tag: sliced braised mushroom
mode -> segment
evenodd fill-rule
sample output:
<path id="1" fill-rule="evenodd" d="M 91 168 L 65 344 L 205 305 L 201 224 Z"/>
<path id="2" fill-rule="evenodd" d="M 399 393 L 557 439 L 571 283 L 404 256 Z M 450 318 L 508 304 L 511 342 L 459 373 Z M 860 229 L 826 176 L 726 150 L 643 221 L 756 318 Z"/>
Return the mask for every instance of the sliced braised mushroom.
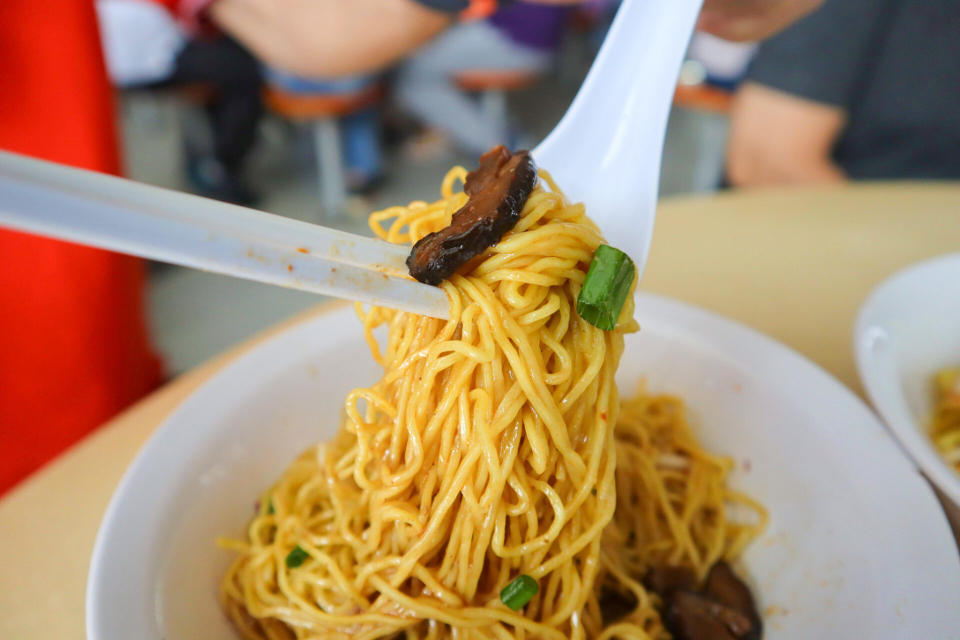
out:
<path id="1" fill-rule="evenodd" d="M 630 592 L 624 592 L 607 587 L 603 587 L 601 591 L 598 604 L 600 609 L 604 626 L 612 624 L 628 615 L 636 608 L 638 601 L 636 597 Z"/>
<path id="2" fill-rule="evenodd" d="M 671 598 L 666 612 L 665 621 L 668 629 L 673 635 L 675 640 L 739 640 L 752 630 L 752 623 L 748 617 L 733 609 L 718 603 L 700 594 L 690 591 L 676 591 Z"/>
<path id="3" fill-rule="evenodd" d="M 745 640 L 757 640 L 761 635 L 761 620 L 753 597 L 749 588 L 734 572 L 727 562 L 720 560 L 712 566 L 707 576 L 702 592 L 708 598 L 733 609 L 748 617 L 752 624 L 752 630 L 750 634 L 741 636 Z"/>
<path id="4" fill-rule="evenodd" d="M 664 623 L 676 640 L 759 640 L 762 631 L 761 622 L 751 592 L 745 583 L 740 580 L 726 562 L 720 561 L 711 567 L 702 589 L 697 589 L 697 579 L 693 571 L 685 567 L 665 566 L 651 568 L 643 579 L 645 587 L 661 596 L 664 604 L 663 613 Z"/>
<path id="5" fill-rule="evenodd" d="M 467 175 L 463 191 L 469 196 L 468 202 L 453 215 L 449 226 L 424 237 L 415 244 L 406 262 L 411 276 L 424 283 L 435 285 L 448 278 L 467 262 L 498 242 L 518 222 L 523 206 L 537 182 L 536 167 L 528 151 L 518 151 L 512 155 L 504 146 L 497 146 L 481 156 L 478 168 Z"/>
<path id="6" fill-rule="evenodd" d="M 664 598 L 670 597 L 675 590 L 695 590 L 697 585 L 697 576 L 690 568 L 674 566 L 660 566 L 651 568 L 643 579 L 643 583 L 646 588 Z"/>

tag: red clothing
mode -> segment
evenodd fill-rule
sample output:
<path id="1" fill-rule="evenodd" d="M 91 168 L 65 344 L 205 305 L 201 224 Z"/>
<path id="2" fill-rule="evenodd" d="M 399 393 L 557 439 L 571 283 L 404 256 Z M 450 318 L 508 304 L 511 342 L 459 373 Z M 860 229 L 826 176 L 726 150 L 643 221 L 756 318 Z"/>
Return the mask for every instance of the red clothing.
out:
<path id="1" fill-rule="evenodd" d="M 209 36 L 217 31 L 210 22 L 206 14 L 206 10 L 213 0 L 145 0 L 162 6 L 179 21 L 182 27 L 195 37 Z"/>
<path id="2" fill-rule="evenodd" d="M 178 14 L 178 9 L 180 4 L 180 0 L 147 0 L 153 2 L 162 6 L 166 8 L 171 14 L 176 15 Z"/>
<path id="3" fill-rule="evenodd" d="M 160 380 L 160 362 L 149 347 L 143 310 L 143 264 L 136 259 L 0 229 L 0 494 L 155 386 Z M 1 0 L 0 5 L 0 145 L 2 149 L 100 171 L 118 174 L 119 164 L 112 97 L 101 55 L 93 0 Z"/>

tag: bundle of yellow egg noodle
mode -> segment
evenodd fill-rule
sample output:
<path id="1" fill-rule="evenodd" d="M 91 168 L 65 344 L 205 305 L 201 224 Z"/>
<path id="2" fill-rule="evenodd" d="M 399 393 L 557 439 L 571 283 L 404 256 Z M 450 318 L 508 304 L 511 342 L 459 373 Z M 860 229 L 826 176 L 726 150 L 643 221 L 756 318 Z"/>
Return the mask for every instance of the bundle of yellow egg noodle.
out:
<path id="1" fill-rule="evenodd" d="M 934 379 L 935 387 L 934 409 L 931 419 L 931 436 L 937 448 L 947 462 L 960 473 L 960 368 L 950 368 L 938 372 Z"/>
<path id="2" fill-rule="evenodd" d="M 729 462 L 703 453 L 690 433 L 679 400 L 643 396 L 621 409 L 614 377 L 623 348 L 623 333 L 636 330 L 630 295 L 615 331 L 601 331 L 578 316 L 575 303 L 593 253 L 604 240 L 580 204 L 570 205 L 544 171 L 540 182 L 526 202 L 518 224 L 493 247 L 443 284 L 452 305 L 449 322 L 376 307 L 360 313 L 373 355 L 384 368 L 383 378 L 369 388 L 355 389 L 346 399 L 346 419 L 334 441 L 307 450 L 263 496 L 244 540 L 223 543 L 239 552 L 222 583 L 221 598 L 228 614 L 244 638 L 568 639 L 668 638 L 655 607 L 658 601 L 639 584 L 643 574 L 654 562 L 690 566 L 702 576 L 714 560 L 736 554 L 759 527 L 760 517 L 738 525 L 724 516 L 729 501 L 750 502 L 725 488 Z M 444 178 L 441 201 L 390 208 L 370 216 L 373 230 L 388 241 L 407 244 L 447 225 L 467 197 L 453 188 L 467 173 L 456 167 Z M 523 573 L 535 579 L 539 592 L 517 612 L 500 602 L 501 589 Z M 610 595 L 629 605 L 613 620 L 603 603 Z M 387 342 L 378 346 L 373 329 L 387 325 Z"/>

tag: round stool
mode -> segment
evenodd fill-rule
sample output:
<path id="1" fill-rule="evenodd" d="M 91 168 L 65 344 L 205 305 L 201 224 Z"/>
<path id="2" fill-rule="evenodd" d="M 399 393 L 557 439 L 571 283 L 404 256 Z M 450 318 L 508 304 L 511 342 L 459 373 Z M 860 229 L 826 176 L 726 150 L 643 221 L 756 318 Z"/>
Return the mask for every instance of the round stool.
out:
<path id="1" fill-rule="evenodd" d="M 339 118 L 362 110 L 378 102 L 382 98 L 383 90 L 381 84 L 374 84 L 355 92 L 335 93 L 318 93 L 291 91 L 268 84 L 264 90 L 264 104 L 274 113 L 290 120 L 310 124 L 313 134 L 318 166 L 318 180 L 322 208 L 327 215 L 334 215 L 341 211 L 347 198 L 338 122 Z"/>

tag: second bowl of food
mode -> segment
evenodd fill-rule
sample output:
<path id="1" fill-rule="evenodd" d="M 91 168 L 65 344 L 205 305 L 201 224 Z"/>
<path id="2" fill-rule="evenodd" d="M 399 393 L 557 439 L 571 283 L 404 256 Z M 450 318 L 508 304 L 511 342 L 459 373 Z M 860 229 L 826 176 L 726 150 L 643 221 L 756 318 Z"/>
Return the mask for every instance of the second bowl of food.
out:
<path id="1" fill-rule="evenodd" d="M 855 331 L 855 346 L 860 376 L 871 401 L 900 443 L 924 473 L 956 505 L 960 505 L 960 254 L 952 254 L 920 263 L 897 273 L 877 287 L 862 306 Z"/>

